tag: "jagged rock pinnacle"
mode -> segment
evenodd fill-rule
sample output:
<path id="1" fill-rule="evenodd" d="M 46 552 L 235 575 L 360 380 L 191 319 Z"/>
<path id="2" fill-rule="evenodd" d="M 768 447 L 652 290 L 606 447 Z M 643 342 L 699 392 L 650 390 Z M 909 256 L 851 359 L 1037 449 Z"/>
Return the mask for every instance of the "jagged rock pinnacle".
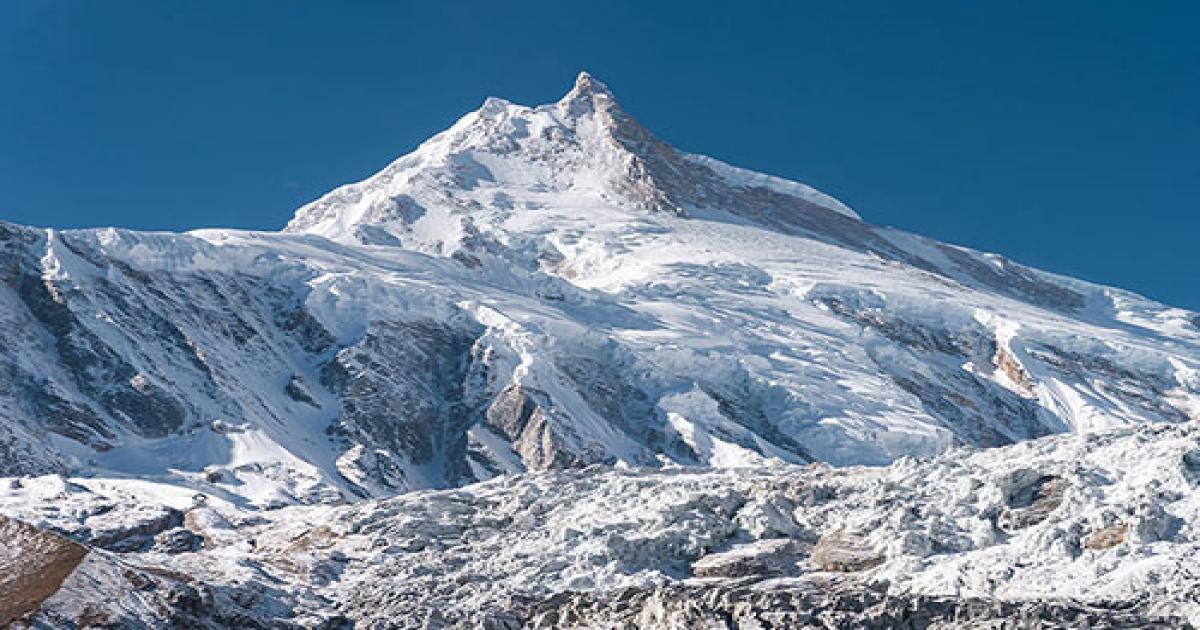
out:
<path id="1" fill-rule="evenodd" d="M 604 111 L 621 110 L 614 96 L 607 86 L 586 72 L 580 72 L 572 89 L 559 101 L 559 105 L 568 113 L 572 115 L 584 114 L 596 111 Z"/>
<path id="2" fill-rule="evenodd" d="M 576 80 L 573 90 L 578 93 L 588 95 L 603 94 L 611 98 L 612 94 L 607 85 L 599 81 L 586 71 L 579 74 Z"/>

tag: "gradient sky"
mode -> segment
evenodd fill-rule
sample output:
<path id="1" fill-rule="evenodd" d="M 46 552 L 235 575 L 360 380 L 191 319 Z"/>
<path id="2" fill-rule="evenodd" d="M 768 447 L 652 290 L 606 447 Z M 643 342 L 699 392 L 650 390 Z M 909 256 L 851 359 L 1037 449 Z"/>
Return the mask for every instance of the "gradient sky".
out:
<path id="1" fill-rule="evenodd" d="M 0 9 L 0 220 L 60 228 L 111 225 L 172 231 L 212 226 L 278 230 L 298 206 L 341 184 L 366 177 L 493 95 L 529 105 L 558 99 L 583 69 L 609 84 L 628 111 L 677 147 L 807 183 L 845 200 L 869 221 L 1012 257 L 1045 269 L 1128 288 L 1174 305 L 1200 310 L 1200 34 L 1200 2 L 1022 1 L 652 2 L 356 2 L 5 0 Z"/>

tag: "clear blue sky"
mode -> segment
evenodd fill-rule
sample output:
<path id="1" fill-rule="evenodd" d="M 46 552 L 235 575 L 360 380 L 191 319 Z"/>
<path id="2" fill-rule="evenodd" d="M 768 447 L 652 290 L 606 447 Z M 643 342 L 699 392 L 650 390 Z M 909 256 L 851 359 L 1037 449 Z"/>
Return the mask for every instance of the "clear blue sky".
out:
<path id="1" fill-rule="evenodd" d="M 678 147 L 809 183 L 844 199 L 870 221 L 1009 256 L 1028 264 L 1134 290 L 1176 305 L 1200 310 L 1200 2 L 1044 1 L 631 2 L 365 2 L 5 0 L 0 9 L 0 219 L 55 228 L 110 225 L 173 230 L 218 226 L 277 230 L 296 207 L 339 184 L 365 177 L 493 95 L 529 105 L 557 99 L 584 68 L 611 86 L 630 113 Z"/>

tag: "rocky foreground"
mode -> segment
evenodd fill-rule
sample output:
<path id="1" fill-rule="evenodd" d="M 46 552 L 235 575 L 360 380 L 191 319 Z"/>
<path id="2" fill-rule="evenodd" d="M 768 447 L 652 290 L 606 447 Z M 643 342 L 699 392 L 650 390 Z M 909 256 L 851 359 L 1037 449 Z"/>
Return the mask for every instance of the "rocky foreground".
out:
<path id="1" fill-rule="evenodd" d="M 0 611 L 19 628 L 121 627 L 278 628 L 1182 628 L 1200 622 L 1200 559 L 1196 524 L 1200 522 L 1200 427 L 1187 424 L 1150 426 L 1098 434 L 1050 437 L 999 449 L 954 451 L 928 460 L 903 459 L 888 467 L 781 466 L 735 470 L 594 468 L 508 477 L 452 490 L 423 492 L 341 506 L 301 506 L 263 510 L 144 481 L 49 476 L 0 480 L 0 558 L 17 569 L 0 578 Z"/>

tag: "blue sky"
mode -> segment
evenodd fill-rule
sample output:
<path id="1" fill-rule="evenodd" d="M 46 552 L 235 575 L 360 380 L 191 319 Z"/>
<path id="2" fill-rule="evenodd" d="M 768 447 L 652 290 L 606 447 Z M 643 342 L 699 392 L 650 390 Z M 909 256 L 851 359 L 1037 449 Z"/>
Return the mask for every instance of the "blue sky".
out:
<path id="1" fill-rule="evenodd" d="M 528 104 L 556 100 L 582 69 L 608 83 L 634 117 L 680 148 L 811 184 L 848 202 L 868 220 L 1004 255 L 1035 266 L 1137 291 L 1172 304 L 1200 310 L 1200 202 L 1200 2 L 1057 1 L 1053 2 L 641 2 L 271 2 L 254 0 L 178 2 L 8 0 L 0 8 L 0 219 L 49 227 L 119 226 L 177 230 L 204 227 L 281 228 L 296 207 L 337 185 L 367 176 L 493 95 Z"/>

